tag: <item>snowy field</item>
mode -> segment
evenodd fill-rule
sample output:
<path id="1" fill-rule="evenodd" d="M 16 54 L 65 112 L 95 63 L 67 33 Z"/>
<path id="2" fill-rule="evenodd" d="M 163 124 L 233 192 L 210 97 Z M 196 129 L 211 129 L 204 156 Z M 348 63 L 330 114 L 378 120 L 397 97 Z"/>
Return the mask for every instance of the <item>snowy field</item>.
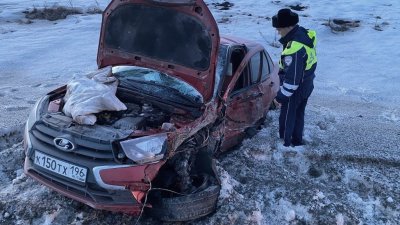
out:
<path id="1" fill-rule="evenodd" d="M 318 64 L 315 88 L 306 111 L 305 138 L 308 144 L 303 147 L 284 148 L 278 140 L 277 127 L 278 110 L 269 113 L 262 129 L 255 137 L 244 141 L 242 145 L 219 158 L 218 167 L 222 181 L 222 190 L 216 214 L 186 224 L 400 224 L 400 72 L 398 44 L 400 25 L 400 2 L 396 0 L 287 1 L 239 0 L 230 1 L 233 5 L 226 7 L 216 4 L 224 1 L 209 0 L 209 6 L 219 25 L 221 34 L 239 36 L 263 43 L 275 61 L 279 59 L 280 49 L 276 47 L 278 37 L 271 25 L 271 17 L 281 8 L 291 6 L 299 9 L 300 24 L 307 28 L 316 29 L 318 37 Z M 136 219 L 126 215 L 94 210 L 82 204 L 63 197 L 25 176 L 22 171 L 23 162 L 22 127 L 33 104 L 40 96 L 64 84 L 75 75 L 85 74 L 96 69 L 96 56 L 101 18 L 101 14 L 90 14 L 93 8 L 104 9 L 109 1 L 81 0 L 0 0 L 0 224 L 135 224 Z M 53 6 L 56 1 L 58 5 L 79 8 L 83 14 L 71 15 L 65 19 L 53 21 L 25 18 L 23 11 Z M 332 21 L 336 19 L 349 20 L 352 26 L 347 30 Z M 137 224 L 160 224 L 161 222 L 144 216 Z"/>

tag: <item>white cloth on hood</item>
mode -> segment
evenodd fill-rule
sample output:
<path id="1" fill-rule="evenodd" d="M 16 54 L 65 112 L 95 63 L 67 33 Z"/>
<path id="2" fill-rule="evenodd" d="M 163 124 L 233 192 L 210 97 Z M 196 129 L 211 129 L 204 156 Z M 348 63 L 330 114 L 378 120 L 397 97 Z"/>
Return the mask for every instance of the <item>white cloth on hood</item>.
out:
<path id="1" fill-rule="evenodd" d="M 115 77 L 112 76 L 112 67 L 106 67 L 81 77 L 74 77 L 67 85 L 67 92 L 64 98 L 65 104 L 63 110 L 64 114 L 73 118 L 74 121 L 80 124 L 90 125 L 94 125 L 97 119 L 94 114 L 104 111 L 117 111 L 126 110 L 127 108 L 116 96 L 118 81 Z"/>

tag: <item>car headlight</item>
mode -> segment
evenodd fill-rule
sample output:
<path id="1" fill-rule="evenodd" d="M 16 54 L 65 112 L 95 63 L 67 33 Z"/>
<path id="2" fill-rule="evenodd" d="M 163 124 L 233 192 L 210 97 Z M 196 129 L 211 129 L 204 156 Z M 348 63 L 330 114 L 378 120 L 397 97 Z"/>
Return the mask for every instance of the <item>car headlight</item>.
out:
<path id="1" fill-rule="evenodd" d="M 135 139 L 131 139 L 120 142 L 120 145 L 124 152 L 127 157 L 137 163 L 141 164 L 149 162 L 157 161 L 163 158 L 166 150 L 167 135 L 166 133 L 157 134 L 138 138 Z"/>
<path id="2" fill-rule="evenodd" d="M 43 107 L 43 104 L 48 101 L 49 97 L 47 96 L 45 96 L 37 101 L 32 109 L 31 113 L 30 113 L 27 121 L 25 125 L 24 136 L 24 141 L 26 152 L 27 150 L 26 155 L 30 156 L 32 147 L 31 141 L 29 136 L 29 132 L 32 128 L 37 120 L 39 120 L 41 111 Z"/>
<path id="3" fill-rule="evenodd" d="M 43 106 L 44 103 L 48 101 L 49 97 L 50 96 L 47 96 L 43 97 L 37 101 L 32 109 L 31 114 L 30 112 L 26 125 L 26 129 L 27 127 L 28 131 L 32 128 L 35 122 L 40 118 L 40 114 L 42 110 Z"/>

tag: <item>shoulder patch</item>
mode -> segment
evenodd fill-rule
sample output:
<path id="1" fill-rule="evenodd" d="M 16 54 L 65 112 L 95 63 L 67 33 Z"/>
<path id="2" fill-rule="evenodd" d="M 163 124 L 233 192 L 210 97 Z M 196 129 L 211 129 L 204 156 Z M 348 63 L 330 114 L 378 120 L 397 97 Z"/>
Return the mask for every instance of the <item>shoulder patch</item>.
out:
<path id="1" fill-rule="evenodd" d="M 286 66 L 290 66 L 293 60 L 292 56 L 286 56 L 285 55 L 284 60 Z"/>

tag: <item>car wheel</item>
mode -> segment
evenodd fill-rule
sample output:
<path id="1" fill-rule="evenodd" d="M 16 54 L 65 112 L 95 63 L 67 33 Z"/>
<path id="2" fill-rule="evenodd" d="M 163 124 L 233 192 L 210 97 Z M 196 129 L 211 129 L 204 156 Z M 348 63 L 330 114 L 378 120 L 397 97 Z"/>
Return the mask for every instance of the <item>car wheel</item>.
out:
<path id="1" fill-rule="evenodd" d="M 219 195 L 220 190 L 220 186 L 215 179 L 206 175 L 202 175 L 203 179 L 198 185 L 190 194 L 169 196 L 164 195 L 159 195 L 156 201 L 152 202 L 152 207 L 147 209 L 148 214 L 152 217 L 164 221 L 168 221 L 172 222 L 193 220 L 207 215 L 215 211 L 217 202 Z"/>

